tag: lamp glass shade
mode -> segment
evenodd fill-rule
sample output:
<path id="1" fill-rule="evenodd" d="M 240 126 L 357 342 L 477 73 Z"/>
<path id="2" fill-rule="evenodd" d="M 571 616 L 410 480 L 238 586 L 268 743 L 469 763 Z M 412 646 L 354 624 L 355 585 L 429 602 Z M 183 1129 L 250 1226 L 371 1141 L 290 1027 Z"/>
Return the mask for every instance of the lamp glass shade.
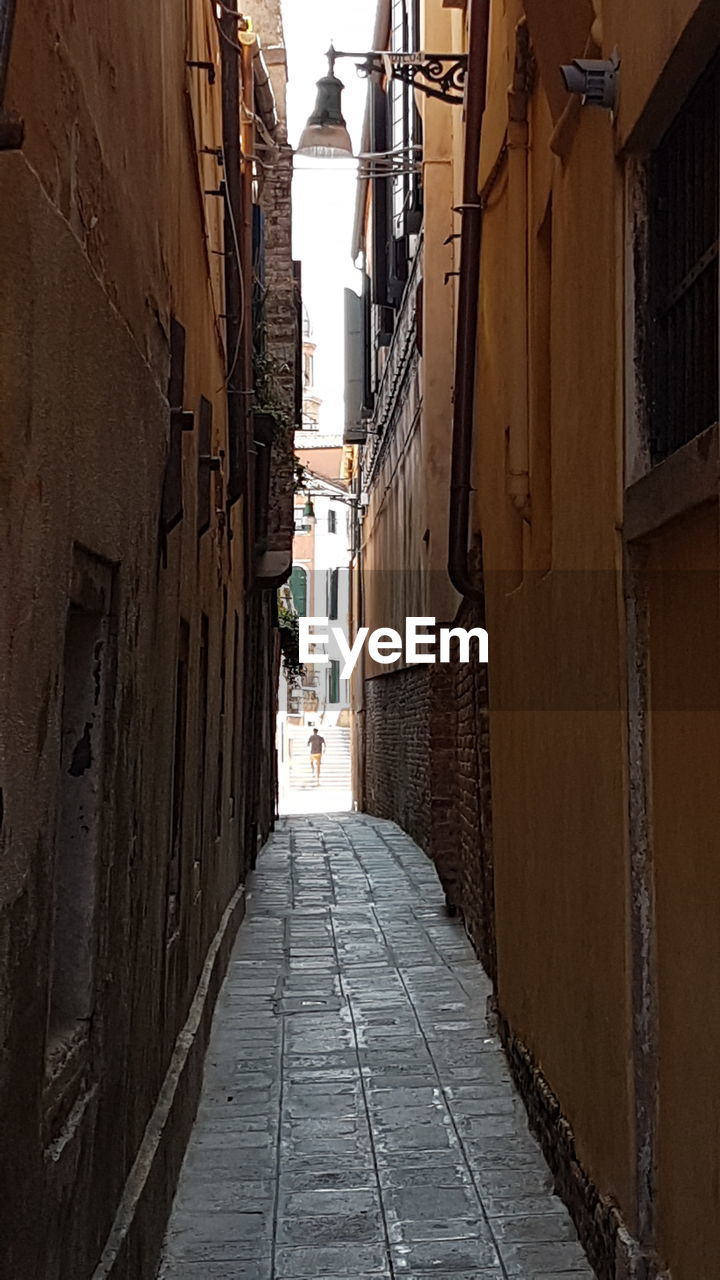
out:
<path id="1" fill-rule="evenodd" d="M 353 157 L 353 151 L 352 142 L 345 126 L 319 125 L 307 125 L 303 132 L 295 153 L 318 158 Z"/>
<path id="2" fill-rule="evenodd" d="M 330 73 L 317 82 L 318 93 L 315 108 L 306 125 L 297 148 L 297 154 L 319 157 L 353 156 L 352 144 L 342 112 L 341 102 L 344 85 L 334 74 Z"/>

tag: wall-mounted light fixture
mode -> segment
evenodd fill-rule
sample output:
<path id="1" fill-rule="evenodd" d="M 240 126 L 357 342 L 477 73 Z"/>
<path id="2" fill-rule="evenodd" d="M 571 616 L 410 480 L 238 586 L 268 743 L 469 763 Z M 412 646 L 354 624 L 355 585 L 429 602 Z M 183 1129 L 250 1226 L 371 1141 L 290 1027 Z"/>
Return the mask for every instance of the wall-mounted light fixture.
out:
<path id="1" fill-rule="evenodd" d="M 361 75 L 368 77 L 374 74 L 384 75 L 389 79 L 400 79 L 425 95 L 452 104 L 463 104 L 468 56 L 461 54 L 398 53 L 389 51 L 351 52 L 337 51 L 332 45 L 328 52 L 328 74 L 317 81 L 318 93 L 315 108 L 308 120 L 297 149 L 297 154 L 318 157 L 353 157 L 352 144 L 342 112 L 342 92 L 344 85 L 335 74 L 335 61 L 339 58 L 358 58 L 357 69 Z M 371 153 L 357 157 L 362 161 L 383 160 L 390 170 L 399 153 Z M 400 160 L 403 165 L 414 163 L 412 156 Z"/>
<path id="2" fill-rule="evenodd" d="M 612 111 L 616 109 L 617 101 L 620 59 L 617 48 L 609 59 L 576 59 L 570 64 L 563 64 L 560 69 L 565 87 L 569 93 L 581 96 L 583 105 L 597 106 Z"/>

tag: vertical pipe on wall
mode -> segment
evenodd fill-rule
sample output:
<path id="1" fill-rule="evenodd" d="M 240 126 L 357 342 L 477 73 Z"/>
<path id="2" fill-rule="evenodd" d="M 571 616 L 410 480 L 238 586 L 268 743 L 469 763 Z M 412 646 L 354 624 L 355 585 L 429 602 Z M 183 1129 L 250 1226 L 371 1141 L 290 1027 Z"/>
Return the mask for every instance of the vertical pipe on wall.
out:
<path id="1" fill-rule="evenodd" d="M 461 595 L 478 599 L 482 594 L 481 584 L 474 578 L 469 562 L 468 538 L 470 510 L 472 451 L 475 397 L 476 359 L 482 230 L 482 207 L 478 189 L 480 144 L 487 89 L 487 60 L 489 33 L 489 0 L 473 0 L 470 17 L 465 133 L 462 222 L 455 364 L 453 429 L 452 433 L 448 571 L 451 582 Z"/>
<path id="2" fill-rule="evenodd" d="M 255 129 L 254 123 L 255 107 L 255 58 L 257 39 L 249 33 L 241 33 L 242 51 L 241 59 L 240 124 L 240 187 L 241 193 L 240 252 L 240 267 L 242 275 L 241 346 L 240 363 L 244 390 L 243 405 L 247 473 L 246 506 L 247 586 L 251 585 L 255 572 L 255 526 L 257 449 L 252 429 L 251 392 L 254 384 L 253 365 L 253 296 L 254 274 L 253 251 L 253 204 Z"/>
<path id="3" fill-rule="evenodd" d="M 223 37 L 220 41 L 222 96 L 222 123 L 225 191 L 225 299 L 228 419 L 228 500 L 230 504 L 238 500 L 245 490 L 246 468 L 245 445 L 244 366 L 240 353 L 243 312 L 240 249 L 240 234 L 242 207 L 240 168 L 240 81 L 239 54 L 233 46 L 237 41 L 237 0 L 227 0 L 219 21 Z"/>
<path id="4" fill-rule="evenodd" d="M 16 5 L 16 0 L 0 0 L 0 111 L 2 111 L 5 93 Z"/>
<path id="5" fill-rule="evenodd" d="M 528 245 L 528 171 L 529 147 L 527 69 L 528 55 L 527 26 L 523 19 L 516 29 L 516 52 L 513 82 L 508 94 L 508 231 L 510 247 L 508 290 L 512 300 L 508 364 L 512 372 L 509 388 L 509 425 L 507 459 L 507 491 L 518 513 L 525 519 L 530 519 L 529 440 Z"/>

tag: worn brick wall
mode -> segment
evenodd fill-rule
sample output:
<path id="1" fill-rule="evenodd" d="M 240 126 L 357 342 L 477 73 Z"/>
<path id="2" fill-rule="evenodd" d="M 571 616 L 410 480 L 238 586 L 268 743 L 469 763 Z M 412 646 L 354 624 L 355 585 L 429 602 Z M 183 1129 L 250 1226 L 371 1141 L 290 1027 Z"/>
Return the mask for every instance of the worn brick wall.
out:
<path id="1" fill-rule="evenodd" d="M 475 662 L 464 664 L 454 661 L 448 665 L 417 666 L 373 677 L 365 685 L 364 804 L 369 812 L 394 820 L 406 830 L 435 863 L 450 906 L 462 914 L 469 935 L 490 977 L 496 977 L 491 807 L 486 668 Z M 466 610 L 456 624 L 470 627 L 480 624 L 470 610 Z"/>
<path id="2" fill-rule="evenodd" d="M 431 849 L 431 821 L 429 771 L 430 762 L 429 737 L 430 668 L 419 666 L 375 677 L 366 682 L 365 701 L 365 805 L 370 813 L 397 821 L 428 854 Z"/>
<path id="3" fill-rule="evenodd" d="M 262 197 L 262 206 L 265 212 L 265 294 L 263 312 L 267 353 L 272 362 L 273 395 L 282 407 L 277 423 L 274 445 L 268 532 L 268 551 L 291 551 L 293 534 L 293 435 L 296 415 L 295 408 L 296 365 L 300 340 L 298 329 L 298 283 L 293 269 L 292 248 L 292 190 L 293 162 L 291 148 L 282 141 L 272 168 L 267 171 Z M 279 132 L 284 136 L 284 123 Z"/>
<path id="4" fill-rule="evenodd" d="M 496 980 L 496 955 L 494 917 L 494 889 L 487 668 L 477 663 L 462 665 L 455 663 L 452 667 L 452 697 L 456 715 L 455 734 L 454 779 L 458 849 L 458 877 L 457 898 L 468 932 L 488 974 Z M 479 612 L 463 605 L 456 623 L 469 628 L 481 625 Z"/>

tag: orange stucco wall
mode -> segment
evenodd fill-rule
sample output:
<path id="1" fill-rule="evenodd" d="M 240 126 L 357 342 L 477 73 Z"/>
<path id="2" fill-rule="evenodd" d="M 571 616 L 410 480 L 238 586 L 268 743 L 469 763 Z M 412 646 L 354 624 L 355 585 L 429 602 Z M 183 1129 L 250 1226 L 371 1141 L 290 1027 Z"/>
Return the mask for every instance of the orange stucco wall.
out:
<path id="1" fill-rule="evenodd" d="M 526 14 L 538 70 L 529 108 L 528 197 L 526 216 L 519 219 L 512 157 L 504 157 L 487 198 L 483 245 L 474 466 L 474 528 L 482 532 L 488 603 L 493 811 L 500 1008 L 545 1073 L 575 1131 L 579 1157 L 602 1193 L 613 1198 L 631 1229 L 636 1227 L 636 1152 L 631 985 L 625 610 L 623 598 L 623 476 L 626 422 L 633 414 L 630 238 L 626 229 L 626 158 L 642 157 L 659 138 L 720 39 L 720 26 L 711 38 L 711 5 L 689 1 L 631 6 L 610 0 L 584 5 L 519 2 L 492 6 L 489 97 L 481 158 L 482 183 L 492 174 L 506 136 L 508 87 L 516 22 Z M 720 1247 L 717 1142 L 720 1114 L 711 1078 L 720 1032 L 714 995 L 719 977 L 716 772 L 720 760 L 718 718 L 717 508 L 710 506 L 653 541 L 648 562 L 654 569 L 683 568 L 684 574 L 660 574 L 650 593 L 649 656 L 651 673 L 650 763 L 657 905 L 658 1076 L 656 1247 L 675 1280 L 714 1276 Z M 622 58 L 620 104 L 615 117 L 558 98 L 558 63 L 592 50 L 592 34 L 607 55 L 617 44 Z M 528 401 L 529 506 L 522 515 L 509 494 L 509 453 L 516 424 L 517 380 L 521 380 Z M 510 285 L 522 236 L 524 226 L 528 260 L 527 306 Z M 516 363 L 517 326 L 528 324 L 529 363 Z M 694 583 L 686 571 L 703 566 L 709 571 Z"/>

